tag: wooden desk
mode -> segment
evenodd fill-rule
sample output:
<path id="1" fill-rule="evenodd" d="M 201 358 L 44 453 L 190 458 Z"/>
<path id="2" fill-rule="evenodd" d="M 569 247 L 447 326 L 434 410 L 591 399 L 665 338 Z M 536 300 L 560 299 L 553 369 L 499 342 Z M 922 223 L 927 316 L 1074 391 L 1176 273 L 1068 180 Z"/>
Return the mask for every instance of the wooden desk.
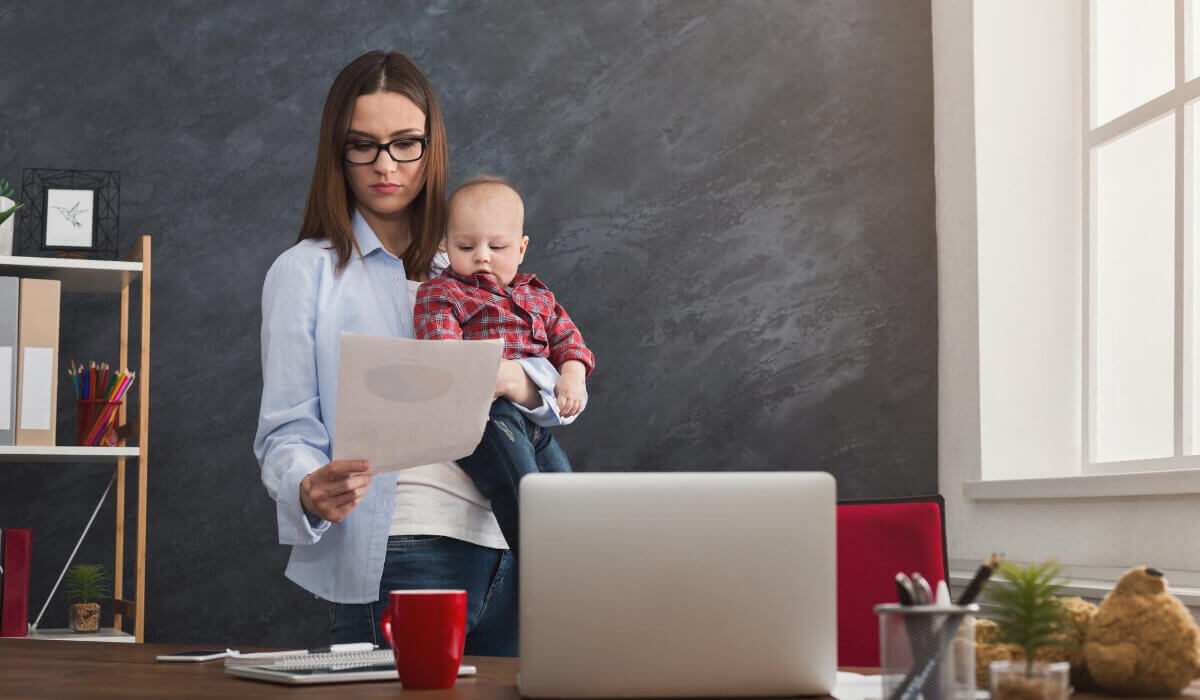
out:
<path id="1" fill-rule="evenodd" d="M 214 646 L 167 644 L 111 644 L 65 641 L 0 640 L 0 698 L 153 698 L 176 697 L 200 698 L 275 697 L 300 698 L 330 697 L 359 698 L 394 698 L 403 691 L 398 682 L 367 682 L 330 685 L 290 686 L 233 678 L 225 675 L 222 660 L 200 663 L 167 663 L 155 661 L 156 655 L 190 649 L 218 648 Z M 442 691 L 409 691 L 422 700 L 517 699 L 516 678 L 518 659 L 486 657 L 467 657 L 464 661 L 478 666 L 477 676 L 458 679 L 455 688 Z"/>
<path id="2" fill-rule="evenodd" d="M 269 697 L 308 698 L 313 697 L 394 698 L 403 691 L 397 682 L 367 682 L 330 685 L 290 686 L 233 678 L 225 675 L 222 661 L 199 663 L 164 663 L 155 661 L 156 655 L 189 649 L 215 648 L 211 646 L 164 644 L 110 644 L 64 641 L 0 640 L 0 695 L 4 698 L 84 698 L 95 697 L 152 698 L 175 697 L 204 698 Z M 410 691 L 413 697 L 425 700 L 517 699 L 516 676 L 518 669 L 518 659 L 488 657 L 467 657 L 463 660 L 479 667 L 476 677 L 460 678 L 454 688 L 442 691 Z M 1079 692 L 1073 697 L 1077 700 L 1111 700 L 1110 696 Z M 1189 687 L 1183 697 L 1190 700 L 1200 700 L 1199 682 Z M 869 674 L 871 669 L 845 669 Z"/>

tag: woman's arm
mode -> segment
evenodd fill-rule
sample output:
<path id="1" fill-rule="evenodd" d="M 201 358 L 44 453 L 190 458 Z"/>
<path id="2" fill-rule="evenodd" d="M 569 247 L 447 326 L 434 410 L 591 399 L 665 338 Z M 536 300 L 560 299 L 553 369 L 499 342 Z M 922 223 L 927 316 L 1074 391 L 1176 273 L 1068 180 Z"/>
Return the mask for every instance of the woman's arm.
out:
<path id="1" fill-rule="evenodd" d="M 328 520 L 306 514 L 300 500 L 301 481 L 329 461 L 330 439 L 320 418 L 319 391 L 317 383 L 315 335 L 317 281 L 313 272 L 291 253 L 284 253 L 272 265 L 264 282 L 262 301 L 262 357 L 263 391 L 254 451 L 260 464 L 262 480 L 269 494 L 277 502 L 277 521 L 280 544 L 314 544 L 331 524 Z"/>
<path id="2" fill-rule="evenodd" d="M 495 398 L 504 398 L 526 409 L 537 409 L 543 402 L 538 386 L 526 373 L 519 361 L 502 359 L 500 365 L 495 393 Z"/>

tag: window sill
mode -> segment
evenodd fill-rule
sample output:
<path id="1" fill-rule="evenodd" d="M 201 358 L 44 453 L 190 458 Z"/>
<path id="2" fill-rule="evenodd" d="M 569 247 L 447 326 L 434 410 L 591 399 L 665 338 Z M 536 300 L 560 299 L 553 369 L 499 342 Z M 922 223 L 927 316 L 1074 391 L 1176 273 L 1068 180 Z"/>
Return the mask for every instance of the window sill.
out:
<path id="1" fill-rule="evenodd" d="M 966 481 L 963 486 L 964 495 L 973 500 L 1012 500 L 1102 498 L 1137 496 L 1170 496 L 1184 494 L 1200 494 L 1200 469 L 1180 469 L 1131 473 L 1095 474 L 1060 477 Z"/>
<path id="2" fill-rule="evenodd" d="M 1058 594 L 1065 596 L 1078 596 L 1093 601 L 1102 600 L 1115 586 L 1118 580 L 1125 570 L 1114 568 L 1073 567 L 1066 572 L 1068 581 Z M 1198 575 L 1194 572 L 1164 571 L 1168 584 L 1168 592 L 1178 598 L 1189 607 L 1200 607 L 1200 588 L 1195 586 Z M 950 586 L 956 595 L 966 588 L 976 572 L 970 568 L 971 562 L 952 560 L 948 577 Z M 1177 585 L 1177 583 L 1188 584 L 1193 585 Z"/>

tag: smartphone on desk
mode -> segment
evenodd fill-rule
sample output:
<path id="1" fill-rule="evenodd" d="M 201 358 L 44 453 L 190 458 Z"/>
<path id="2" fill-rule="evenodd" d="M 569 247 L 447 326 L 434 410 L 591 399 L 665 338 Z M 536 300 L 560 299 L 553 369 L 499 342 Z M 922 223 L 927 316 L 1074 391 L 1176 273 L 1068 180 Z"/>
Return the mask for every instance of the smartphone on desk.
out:
<path id="1" fill-rule="evenodd" d="M 223 658 L 227 656 L 227 650 L 191 650 L 159 655 L 156 657 L 156 661 L 175 662 L 203 662 Z"/>

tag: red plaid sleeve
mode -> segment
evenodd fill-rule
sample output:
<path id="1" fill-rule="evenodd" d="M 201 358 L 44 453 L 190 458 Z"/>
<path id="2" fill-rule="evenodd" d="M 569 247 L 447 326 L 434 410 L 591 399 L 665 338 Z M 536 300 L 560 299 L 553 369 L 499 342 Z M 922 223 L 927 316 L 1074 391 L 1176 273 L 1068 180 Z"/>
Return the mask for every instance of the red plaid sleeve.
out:
<path id="1" fill-rule="evenodd" d="M 551 315 L 551 325 L 547 328 L 548 338 L 550 342 L 550 350 L 549 359 L 555 368 L 560 368 L 566 360 L 579 360 L 586 366 L 586 376 L 590 376 L 595 366 L 595 356 L 586 346 L 580 332 L 569 316 L 564 308 L 550 297 L 553 303 L 553 311 Z"/>
<path id="2" fill-rule="evenodd" d="M 443 339 L 462 339 L 462 329 L 455 313 L 455 297 L 453 288 L 444 282 L 444 278 L 435 278 L 422 284 L 418 290 L 413 313 L 415 338 L 438 340 Z"/>

